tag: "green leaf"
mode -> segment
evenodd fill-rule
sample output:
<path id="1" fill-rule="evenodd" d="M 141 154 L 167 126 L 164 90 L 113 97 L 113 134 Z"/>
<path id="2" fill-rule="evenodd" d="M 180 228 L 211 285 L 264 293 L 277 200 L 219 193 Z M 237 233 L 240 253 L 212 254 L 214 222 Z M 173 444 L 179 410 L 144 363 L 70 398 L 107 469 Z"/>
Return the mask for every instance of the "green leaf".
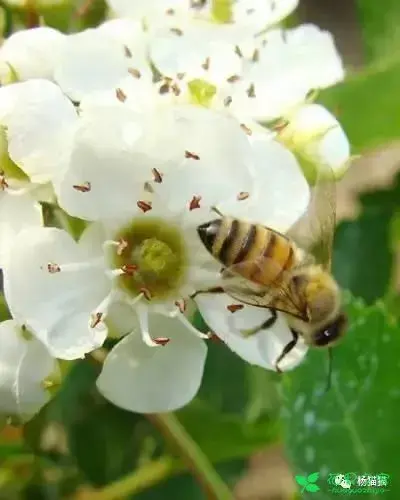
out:
<path id="1" fill-rule="evenodd" d="M 316 500 L 330 498 L 326 480 L 329 473 L 336 474 L 341 473 L 372 474 L 386 473 L 392 476 L 390 491 L 385 493 L 385 498 L 396 500 L 400 486 L 400 477 L 398 473 L 398 443 L 394 438 L 400 417 L 400 364 L 399 360 L 400 344 L 400 327 L 387 312 L 385 306 L 380 303 L 368 307 L 360 300 L 348 298 L 346 307 L 349 317 L 349 328 L 347 337 L 334 350 L 332 388 L 325 394 L 327 361 L 325 352 L 315 349 L 310 351 L 304 363 L 294 371 L 284 376 L 284 403 L 283 416 L 285 424 L 284 438 L 289 458 L 296 472 L 305 475 L 311 470 L 319 469 L 320 475 L 319 485 L 324 494 L 314 496 Z"/>
<path id="2" fill-rule="evenodd" d="M 315 472 L 308 475 L 307 480 L 308 482 L 312 483 L 316 482 L 319 478 L 319 472 Z"/>
<path id="3" fill-rule="evenodd" d="M 366 57 L 368 61 L 375 61 L 392 55 L 394 47 L 398 47 L 400 42 L 400 33 L 398 29 L 398 24 L 400 20 L 400 3 L 396 0 L 385 0 L 383 8 L 381 3 L 374 0 L 357 0 L 356 3 L 364 44 Z"/>
<path id="4" fill-rule="evenodd" d="M 300 485 L 303 486 L 307 485 L 307 478 L 305 476 L 297 475 L 295 477 L 296 482 Z"/>
<path id="5" fill-rule="evenodd" d="M 400 175 L 393 186 L 389 189 L 381 190 L 366 194 L 360 197 L 362 208 L 361 214 L 356 220 L 345 221 L 340 224 L 336 232 L 334 247 L 333 272 L 340 285 L 345 289 L 350 290 L 354 295 L 362 297 L 369 303 L 386 294 L 392 273 L 394 256 L 392 247 L 393 231 L 393 226 L 392 222 L 395 215 L 400 197 Z"/>
<path id="6" fill-rule="evenodd" d="M 398 90 L 400 86 L 400 60 L 391 60 L 370 68 L 364 72 L 351 76 L 344 82 L 321 92 L 317 101 L 324 105 L 335 114 L 349 137 L 353 152 L 357 154 L 386 144 L 391 141 L 398 139 L 400 127 L 400 94 Z"/>
<path id="7" fill-rule="evenodd" d="M 320 487 L 318 485 L 314 484 L 307 484 L 305 488 L 307 492 L 315 492 L 320 491 Z"/>

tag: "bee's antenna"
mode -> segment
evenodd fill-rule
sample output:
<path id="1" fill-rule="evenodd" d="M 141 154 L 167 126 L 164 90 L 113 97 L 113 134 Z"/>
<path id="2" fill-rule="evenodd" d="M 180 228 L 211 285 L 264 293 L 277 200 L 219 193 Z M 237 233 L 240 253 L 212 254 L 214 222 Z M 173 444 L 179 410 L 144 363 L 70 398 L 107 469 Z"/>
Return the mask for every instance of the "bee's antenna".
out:
<path id="1" fill-rule="evenodd" d="M 332 377 L 333 357 L 333 352 L 332 347 L 329 347 L 328 350 L 328 366 L 327 379 L 327 383 L 326 387 L 325 392 L 326 393 L 330 390 L 332 381 Z"/>
<path id="2" fill-rule="evenodd" d="M 221 217 L 224 217 L 220 210 L 215 206 L 213 206 L 211 207 L 211 211 L 212 211 L 216 213 Z"/>

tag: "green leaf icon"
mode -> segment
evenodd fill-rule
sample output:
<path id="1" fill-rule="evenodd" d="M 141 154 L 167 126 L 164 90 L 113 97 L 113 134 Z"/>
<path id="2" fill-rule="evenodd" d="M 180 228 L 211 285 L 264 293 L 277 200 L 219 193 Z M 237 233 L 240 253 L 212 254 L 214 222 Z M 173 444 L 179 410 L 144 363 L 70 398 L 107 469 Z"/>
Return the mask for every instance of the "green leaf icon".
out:
<path id="1" fill-rule="evenodd" d="M 306 477 L 305 476 L 297 475 L 295 477 L 296 482 L 300 485 L 302 486 L 306 486 L 308 482 Z"/>
<path id="2" fill-rule="evenodd" d="M 307 480 L 307 482 L 314 483 L 319 479 L 319 472 L 315 472 L 308 475 Z"/>
<path id="3" fill-rule="evenodd" d="M 318 485 L 311 483 L 305 486 L 306 491 L 311 492 L 316 492 L 320 490 L 320 487 Z"/>

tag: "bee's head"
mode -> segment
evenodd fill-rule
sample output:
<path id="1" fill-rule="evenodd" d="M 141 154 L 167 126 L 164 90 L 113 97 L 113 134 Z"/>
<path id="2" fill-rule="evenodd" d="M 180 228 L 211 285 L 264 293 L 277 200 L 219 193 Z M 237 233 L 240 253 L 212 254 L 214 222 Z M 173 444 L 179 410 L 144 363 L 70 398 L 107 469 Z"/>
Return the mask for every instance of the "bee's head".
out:
<path id="1" fill-rule="evenodd" d="M 348 321 L 347 316 L 344 312 L 341 312 L 334 320 L 315 331 L 312 335 L 312 344 L 317 347 L 328 347 L 337 342 L 344 334 L 347 328 Z"/>

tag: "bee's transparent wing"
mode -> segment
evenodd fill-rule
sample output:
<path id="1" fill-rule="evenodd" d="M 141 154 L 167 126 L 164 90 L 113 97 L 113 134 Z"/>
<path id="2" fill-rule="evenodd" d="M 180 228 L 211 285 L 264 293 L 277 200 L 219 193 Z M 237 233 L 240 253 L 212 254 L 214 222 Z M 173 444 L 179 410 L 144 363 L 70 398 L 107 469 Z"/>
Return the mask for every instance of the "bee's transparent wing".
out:
<path id="1" fill-rule="evenodd" d="M 306 304 L 302 301 L 300 296 L 295 298 L 289 289 L 289 283 L 291 276 L 291 272 L 284 271 L 276 261 L 270 258 L 261 257 L 255 261 L 247 260 L 224 269 L 222 273 L 222 287 L 226 293 L 235 299 L 245 304 L 265 308 L 270 308 L 290 314 L 306 321 L 307 319 L 307 311 Z M 268 266 L 271 271 L 274 275 L 279 276 L 279 281 L 272 282 L 268 285 L 261 284 L 242 276 L 246 275 L 250 265 L 254 271 Z"/>
<path id="2" fill-rule="evenodd" d="M 320 165 L 318 169 L 317 179 L 314 185 L 311 189 L 311 198 L 307 211 L 289 230 L 285 235 L 293 240 L 302 250 L 314 256 L 316 261 L 329 271 L 331 268 L 333 240 L 336 223 L 336 186 L 333 171 L 329 166 Z"/>

